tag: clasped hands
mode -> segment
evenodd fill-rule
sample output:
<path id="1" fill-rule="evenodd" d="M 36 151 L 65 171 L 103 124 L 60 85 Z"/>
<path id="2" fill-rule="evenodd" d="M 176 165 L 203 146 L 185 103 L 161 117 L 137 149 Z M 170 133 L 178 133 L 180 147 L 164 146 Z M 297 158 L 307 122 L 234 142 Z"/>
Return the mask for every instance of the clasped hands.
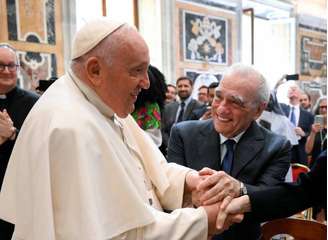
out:
<path id="1" fill-rule="evenodd" d="M 232 224 L 241 222 L 243 219 L 243 214 L 238 213 L 232 214 L 226 211 L 232 199 L 240 196 L 240 182 L 229 175 L 222 171 L 216 171 L 208 168 L 204 168 L 198 172 L 196 171 L 192 171 L 187 174 L 186 181 L 188 189 L 192 194 L 192 202 L 194 206 L 198 207 L 200 206 L 204 208 L 208 217 L 208 234 L 210 235 L 218 234 L 228 229 Z"/>
<path id="2" fill-rule="evenodd" d="M 14 138 L 15 137 L 16 129 L 14 126 L 13 122 L 10 117 L 5 108 L 3 111 L 0 111 L 0 145 L 6 141 L 8 139 Z"/>

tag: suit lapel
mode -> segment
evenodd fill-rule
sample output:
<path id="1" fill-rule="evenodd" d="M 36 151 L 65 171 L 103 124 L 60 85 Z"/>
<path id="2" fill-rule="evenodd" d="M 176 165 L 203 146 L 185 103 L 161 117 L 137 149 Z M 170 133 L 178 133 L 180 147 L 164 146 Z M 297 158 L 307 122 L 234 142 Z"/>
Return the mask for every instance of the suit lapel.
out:
<path id="1" fill-rule="evenodd" d="M 201 126 L 199 136 L 197 140 L 198 148 L 198 161 L 201 161 L 200 165 L 205 166 L 219 171 L 220 153 L 219 136 L 217 132 L 215 131 L 212 120 L 207 120 L 206 119 L 207 123 Z"/>
<path id="2" fill-rule="evenodd" d="M 183 116 L 183 120 L 188 120 L 193 109 L 194 109 L 194 105 L 196 104 L 196 100 L 192 99 L 188 105 Z"/>
<path id="3" fill-rule="evenodd" d="M 259 151 L 263 148 L 264 140 L 263 134 L 260 130 L 260 127 L 253 121 L 250 126 L 246 131 L 238 143 L 235 150 L 234 157 L 233 167 L 231 175 L 234 177 L 237 177 L 239 173 L 250 161 L 254 160 Z"/>

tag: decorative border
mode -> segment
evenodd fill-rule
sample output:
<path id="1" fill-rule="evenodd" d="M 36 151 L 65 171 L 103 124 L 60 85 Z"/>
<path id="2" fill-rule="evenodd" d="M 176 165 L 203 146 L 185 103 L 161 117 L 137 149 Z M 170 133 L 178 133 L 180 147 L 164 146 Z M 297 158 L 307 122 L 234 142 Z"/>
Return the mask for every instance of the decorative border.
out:
<path id="1" fill-rule="evenodd" d="M 298 55 L 297 57 L 298 61 L 298 70 L 300 74 L 300 80 L 312 80 L 315 78 L 326 78 L 327 74 L 327 43 L 326 34 L 321 32 L 312 31 L 306 30 L 308 29 L 299 28 L 298 45 L 298 51 L 297 49 Z"/>

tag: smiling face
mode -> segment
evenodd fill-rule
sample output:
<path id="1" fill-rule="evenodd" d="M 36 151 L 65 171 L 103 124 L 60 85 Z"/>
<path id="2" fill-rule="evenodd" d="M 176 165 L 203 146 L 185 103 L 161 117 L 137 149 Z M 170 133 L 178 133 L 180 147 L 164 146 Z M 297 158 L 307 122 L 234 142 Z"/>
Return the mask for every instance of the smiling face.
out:
<path id="1" fill-rule="evenodd" d="M 181 79 L 177 81 L 177 91 L 178 95 L 182 101 L 188 98 L 191 94 L 193 89 L 191 84 L 189 80 L 187 79 Z"/>
<path id="2" fill-rule="evenodd" d="M 129 114 L 134 111 L 134 105 L 141 90 L 149 88 L 149 81 L 147 72 L 149 64 L 149 58 L 148 47 L 142 38 L 136 30 L 130 28 L 128 29 L 120 29 L 122 37 L 124 35 L 124 39 L 115 38 L 115 41 L 123 41 L 115 49 L 111 49 L 111 53 L 107 56 L 111 58 L 111 62 L 110 64 L 104 59 L 99 59 L 100 75 L 99 73 L 100 80 L 100 84 L 95 87 L 95 90 L 100 98 L 120 117 L 125 117 Z"/>
<path id="3" fill-rule="evenodd" d="M 207 103 L 208 101 L 208 88 L 204 87 L 203 87 L 199 89 L 198 94 L 198 101 L 199 101 L 203 103 Z"/>
<path id="4" fill-rule="evenodd" d="M 175 101 L 176 97 L 176 88 L 173 86 L 168 85 L 167 87 L 166 96 L 166 102 L 170 102 Z"/>
<path id="5" fill-rule="evenodd" d="M 10 71 L 6 66 L 3 71 L 0 71 L 0 94 L 4 94 L 8 92 L 16 86 L 17 78 L 17 69 L 13 70 L 15 71 Z M 16 56 L 14 51 L 9 48 L 4 47 L 0 47 L 0 64 L 3 65 L 11 65 L 13 66 L 17 64 L 17 61 Z"/>
<path id="6" fill-rule="evenodd" d="M 306 109 L 310 108 L 311 105 L 310 102 L 308 95 L 304 93 L 303 92 L 300 96 L 300 103 L 303 108 Z"/>
<path id="7" fill-rule="evenodd" d="M 224 77 L 220 84 L 216 90 L 214 99 L 212 103 L 212 113 L 214 126 L 217 132 L 228 138 L 234 137 L 248 128 L 253 120 L 256 120 L 261 114 L 265 107 L 265 104 L 261 104 L 256 101 L 257 93 L 257 80 L 246 78 L 238 74 L 232 74 Z"/>

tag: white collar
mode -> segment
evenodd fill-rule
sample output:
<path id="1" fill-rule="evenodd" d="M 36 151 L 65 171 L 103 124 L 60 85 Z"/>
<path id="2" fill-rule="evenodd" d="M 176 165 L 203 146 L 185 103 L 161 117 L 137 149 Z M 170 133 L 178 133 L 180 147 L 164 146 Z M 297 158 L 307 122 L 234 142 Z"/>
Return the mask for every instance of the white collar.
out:
<path id="1" fill-rule="evenodd" d="M 115 116 L 115 115 L 114 111 L 103 102 L 95 92 L 95 91 L 88 86 L 77 77 L 71 69 L 69 69 L 68 73 L 78 87 L 88 100 L 103 114 L 107 117 L 113 120 L 114 120 Z"/>
<path id="2" fill-rule="evenodd" d="M 224 136 L 220 133 L 220 144 L 223 144 L 226 140 L 231 139 L 233 139 L 237 144 L 245 132 L 244 130 L 243 132 L 239 133 L 239 134 L 232 138 L 228 138 Z"/>

